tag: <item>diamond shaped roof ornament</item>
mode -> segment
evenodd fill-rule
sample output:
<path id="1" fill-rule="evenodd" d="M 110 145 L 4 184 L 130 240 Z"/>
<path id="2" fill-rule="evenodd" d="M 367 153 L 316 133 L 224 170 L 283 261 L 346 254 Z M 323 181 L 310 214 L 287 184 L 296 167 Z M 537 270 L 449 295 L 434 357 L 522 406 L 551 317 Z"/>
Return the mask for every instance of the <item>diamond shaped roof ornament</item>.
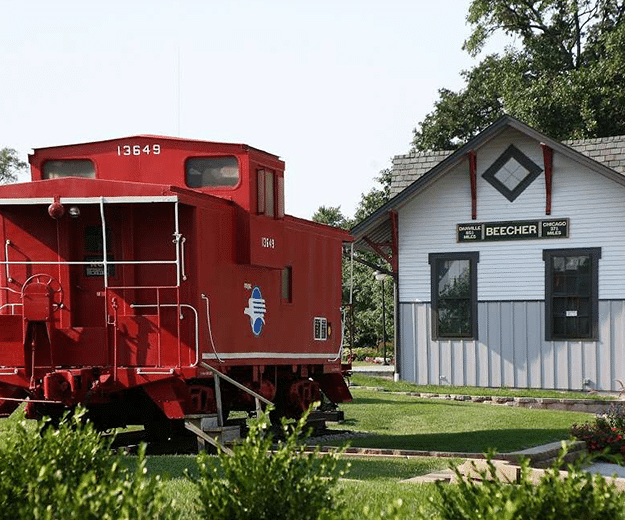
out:
<path id="1" fill-rule="evenodd" d="M 486 171 L 482 176 L 489 183 L 511 202 L 512 202 L 537 178 L 542 171 L 540 167 L 513 145 L 510 145 Z"/>

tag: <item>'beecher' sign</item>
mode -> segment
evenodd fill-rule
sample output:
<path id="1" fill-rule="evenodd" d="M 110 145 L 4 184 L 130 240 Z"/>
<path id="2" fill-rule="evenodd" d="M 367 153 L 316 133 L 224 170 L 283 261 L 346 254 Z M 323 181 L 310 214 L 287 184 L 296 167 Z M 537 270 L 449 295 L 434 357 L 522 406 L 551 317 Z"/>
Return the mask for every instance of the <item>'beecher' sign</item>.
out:
<path id="1" fill-rule="evenodd" d="M 569 219 L 562 219 L 498 222 L 457 224 L 457 242 L 493 241 L 533 239 L 541 239 L 568 238 L 569 228 Z"/>

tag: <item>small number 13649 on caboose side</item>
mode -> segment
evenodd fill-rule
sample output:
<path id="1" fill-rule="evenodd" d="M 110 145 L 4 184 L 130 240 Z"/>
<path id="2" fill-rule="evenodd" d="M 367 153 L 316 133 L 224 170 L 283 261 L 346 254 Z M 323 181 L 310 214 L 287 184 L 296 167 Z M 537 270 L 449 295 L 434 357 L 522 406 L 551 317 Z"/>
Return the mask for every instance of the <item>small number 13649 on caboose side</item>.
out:
<path id="1" fill-rule="evenodd" d="M 33 181 L 0 187 L 0 235 L 4 247 L 0 258 L 0 413 L 8 414 L 26 399 L 28 417 L 59 416 L 65 410 L 84 403 L 92 420 L 101 428 L 138 424 L 157 424 L 199 414 L 255 409 L 255 397 L 231 384 L 215 385 L 215 374 L 224 374 L 276 405 L 276 414 L 296 417 L 323 393 L 336 403 L 352 399 L 342 376 L 348 367 L 341 364 L 341 250 L 350 237 L 345 231 L 284 215 L 284 164 L 278 157 L 248 146 L 151 136 L 136 137 L 38 149 L 29 158 Z"/>

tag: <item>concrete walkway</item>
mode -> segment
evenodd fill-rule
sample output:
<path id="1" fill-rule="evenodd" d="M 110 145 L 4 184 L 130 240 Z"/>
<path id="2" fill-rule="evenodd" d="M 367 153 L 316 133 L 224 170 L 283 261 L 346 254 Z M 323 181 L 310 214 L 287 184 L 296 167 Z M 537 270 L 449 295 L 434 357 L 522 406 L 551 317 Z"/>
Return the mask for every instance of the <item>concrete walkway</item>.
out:
<path id="1" fill-rule="evenodd" d="M 549 467 L 554 456 L 558 454 L 562 443 L 556 442 L 508 454 L 498 454 L 496 459 L 492 460 L 496 468 L 499 478 L 513 482 L 519 475 L 519 467 L 513 462 L 522 456 L 530 457 L 533 476 L 536 483 L 544 473 L 545 468 Z M 625 491 L 625 467 L 605 462 L 596 462 L 584 469 L 589 472 L 601 474 L 607 478 L 616 477 L 614 482 L 619 489 Z M 403 482 L 422 483 L 440 481 L 455 482 L 455 473 L 451 470 L 439 470 L 432 473 L 408 479 Z M 459 468 L 463 475 L 473 478 L 480 478 L 476 472 L 474 466 L 479 470 L 486 470 L 486 461 L 482 458 L 476 459 L 468 458 Z M 570 445 L 574 450 L 578 450 L 583 443 L 577 441 L 576 445 Z M 576 451 L 569 451 L 571 455 Z"/>

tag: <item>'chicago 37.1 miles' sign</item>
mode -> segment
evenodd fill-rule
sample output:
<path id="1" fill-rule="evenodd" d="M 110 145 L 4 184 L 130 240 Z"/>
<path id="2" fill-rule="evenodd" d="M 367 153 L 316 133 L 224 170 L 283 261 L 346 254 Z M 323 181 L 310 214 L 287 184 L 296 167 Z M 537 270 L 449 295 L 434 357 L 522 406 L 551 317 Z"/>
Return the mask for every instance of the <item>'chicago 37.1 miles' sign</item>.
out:
<path id="1" fill-rule="evenodd" d="M 535 239 L 543 239 L 568 238 L 569 228 L 569 219 L 563 219 L 520 221 L 498 222 L 457 224 L 457 242 L 493 241 Z"/>

